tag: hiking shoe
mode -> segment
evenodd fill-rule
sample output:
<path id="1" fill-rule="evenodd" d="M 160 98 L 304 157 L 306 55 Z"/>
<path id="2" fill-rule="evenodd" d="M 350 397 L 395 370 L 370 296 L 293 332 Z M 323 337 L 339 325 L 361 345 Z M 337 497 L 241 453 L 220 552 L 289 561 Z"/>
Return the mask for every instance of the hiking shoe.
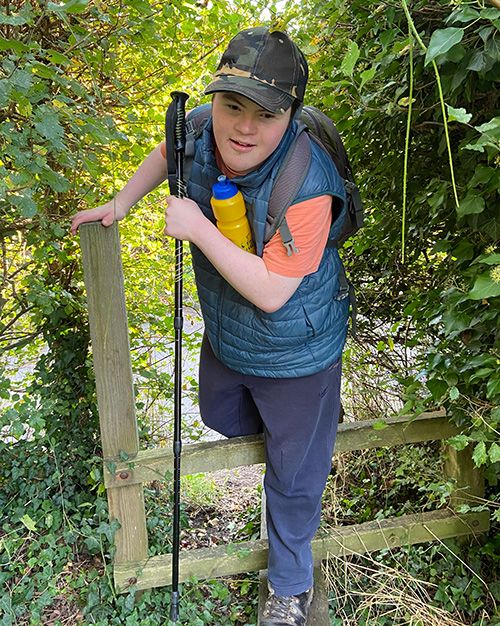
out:
<path id="1" fill-rule="evenodd" d="M 312 601 L 313 593 L 313 588 L 298 595 L 286 596 L 277 596 L 270 586 L 268 597 L 266 601 L 262 616 L 261 626 L 306 626 L 308 611 Z"/>

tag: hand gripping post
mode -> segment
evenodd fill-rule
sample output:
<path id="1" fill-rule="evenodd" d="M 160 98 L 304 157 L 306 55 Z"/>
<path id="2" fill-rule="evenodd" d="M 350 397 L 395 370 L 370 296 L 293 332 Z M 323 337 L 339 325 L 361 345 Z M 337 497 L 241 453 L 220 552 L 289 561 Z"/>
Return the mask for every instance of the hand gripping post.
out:
<path id="1" fill-rule="evenodd" d="M 179 569 L 180 535 L 180 468 L 182 443 L 181 438 L 182 344 L 183 310 L 183 255 L 182 240 L 175 239 L 175 312 L 174 319 L 175 341 L 174 376 L 174 439 L 173 443 L 174 461 L 174 495 L 172 539 L 172 591 L 170 611 L 170 618 L 175 624 L 178 620 L 179 606 L 179 593 L 178 589 Z M 189 96 L 182 92 L 173 91 L 171 95 L 172 99 L 166 114 L 165 125 L 168 180 L 171 193 L 180 198 L 186 197 L 186 187 L 183 178 L 183 165 L 186 139 L 185 124 L 185 103 Z"/>

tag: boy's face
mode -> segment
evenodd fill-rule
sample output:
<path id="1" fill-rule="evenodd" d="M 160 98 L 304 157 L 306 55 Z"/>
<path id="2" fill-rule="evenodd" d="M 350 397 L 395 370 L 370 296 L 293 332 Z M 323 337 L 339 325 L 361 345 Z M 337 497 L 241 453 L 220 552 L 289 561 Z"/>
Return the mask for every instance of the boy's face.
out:
<path id="1" fill-rule="evenodd" d="M 228 92 L 219 92 L 214 95 L 212 106 L 213 130 L 216 143 L 221 156 L 226 166 L 231 170 L 241 175 L 246 174 L 254 170 L 269 157 L 279 144 L 289 124 L 291 113 L 291 108 L 283 113 L 272 113 L 266 110 L 251 100 L 241 95 Z"/>

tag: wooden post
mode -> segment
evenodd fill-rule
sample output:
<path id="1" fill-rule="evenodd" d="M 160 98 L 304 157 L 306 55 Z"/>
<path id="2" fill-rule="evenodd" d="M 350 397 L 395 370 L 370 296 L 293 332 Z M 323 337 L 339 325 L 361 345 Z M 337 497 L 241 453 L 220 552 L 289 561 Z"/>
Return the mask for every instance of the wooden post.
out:
<path id="1" fill-rule="evenodd" d="M 104 465 L 115 462 L 125 453 L 132 462 L 139 449 L 129 343 L 128 326 L 125 302 L 118 225 L 114 224 L 107 229 L 99 223 L 80 225 L 80 236 L 85 284 L 86 288 L 95 377 Z M 121 526 L 115 537 L 116 552 L 115 564 L 147 558 L 148 545 L 142 484 L 133 484 L 120 489 L 108 489 L 109 519 L 117 519 Z"/>
<path id="2" fill-rule="evenodd" d="M 484 498 L 484 477 L 480 469 L 475 466 L 472 456 L 472 445 L 467 446 L 464 450 L 458 451 L 450 445 L 446 445 L 444 451 L 444 473 L 446 478 L 454 480 L 454 490 L 450 500 L 451 507 L 455 509 L 460 505 L 466 503 L 472 506 L 480 504 L 480 499 Z"/>

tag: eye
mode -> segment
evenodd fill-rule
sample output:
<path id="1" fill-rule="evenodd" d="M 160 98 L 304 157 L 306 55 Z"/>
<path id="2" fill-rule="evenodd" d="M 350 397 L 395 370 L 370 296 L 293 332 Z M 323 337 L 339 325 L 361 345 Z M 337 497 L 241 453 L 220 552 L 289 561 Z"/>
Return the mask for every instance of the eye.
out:
<path id="1" fill-rule="evenodd" d="M 225 105 L 229 110 L 234 111 L 239 111 L 240 109 L 240 107 L 236 104 L 229 102 Z"/>
<path id="2" fill-rule="evenodd" d="M 273 121 L 277 119 L 277 116 L 271 112 L 263 111 L 260 115 L 260 119 L 264 121 L 265 122 L 269 121 Z"/>

